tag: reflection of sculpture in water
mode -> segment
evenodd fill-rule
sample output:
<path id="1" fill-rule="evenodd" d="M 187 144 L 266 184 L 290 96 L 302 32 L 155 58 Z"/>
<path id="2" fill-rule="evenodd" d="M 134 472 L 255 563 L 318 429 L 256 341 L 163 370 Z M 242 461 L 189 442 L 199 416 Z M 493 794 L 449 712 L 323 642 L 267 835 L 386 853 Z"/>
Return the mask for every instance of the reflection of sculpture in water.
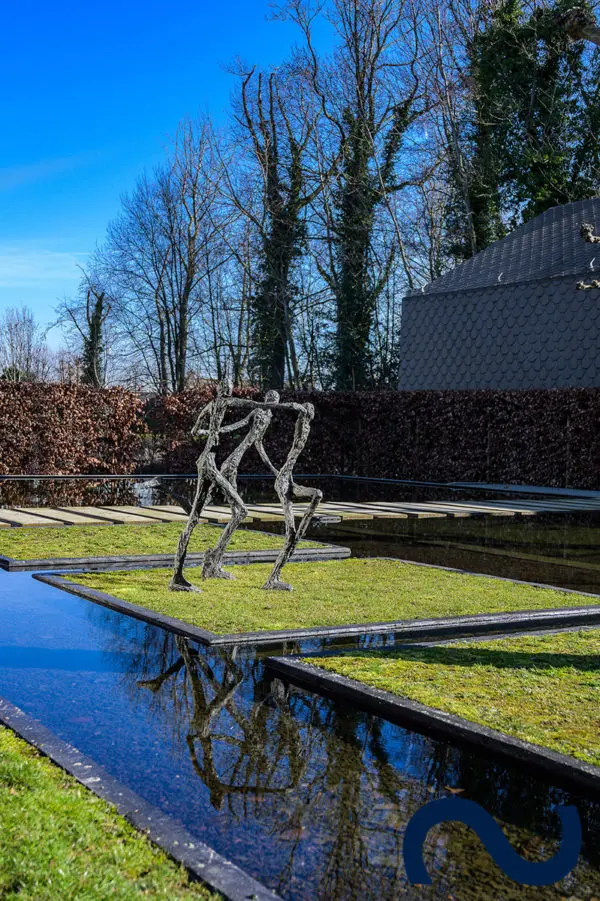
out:
<path id="1" fill-rule="evenodd" d="M 192 533 L 198 524 L 204 507 L 209 503 L 215 489 L 220 490 L 231 507 L 231 518 L 214 548 L 205 551 L 202 577 L 233 579 L 232 575 L 222 569 L 223 558 L 232 535 L 247 515 L 247 510 L 237 490 L 237 477 L 240 464 L 246 452 L 254 446 L 275 476 L 275 488 L 283 507 L 286 531 L 285 543 L 264 588 L 291 590 L 291 586 L 279 580 L 281 569 L 290 558 L 313 518 L 322 494 L 319 490 L 296 485 L 293 480 L 293 468 L 307 441 L 315 411 L 311 404 L 279 403 L 279 394 L 275 391 L 268 391 L 263 403 L 240 398 L 233 398 L 231 381 L 225 380 L 218 385 L 216 397 L 202 409 L 191 433 L 194 438 L 204 437 L 207 441 L 197 462 L 198 478 L 194 497 L 187 522 L 178 544 L 170 590 L 187 591 L 200 591 L 183 576 L 183 570 Z M 278 472 L 267 456 L 262 442 L 272 419 L 273 408 L 298 414 L 293 445 L 284 464 Z M 219 469 L 215 456 L 221 435 L 241 430 L 247 427 L 249 431 Z M 311 497 L 307 510 L 296 530 L 293 506 L 293 497 Z M 223 419 L 229 409 L 250 410 L 245 418 L 223 427 Z M 208 416 L 208 428 L 202 428 L 201 423 Z"/>
<path id="2" fill-rule="evenodd" d="M 248 710 L 236 702 L 236 695 L 248 675 L 237 661 L 236 651 L 217 650 L 211 662 L 206 655 L 195 650 L 186 638 L 176 636 L 175 643 L 179 656 L 164 671 L 154 678 L 141 680 L 137 684 L 159 695 L 164 685 L 184 670 L 184 682 L 191 696 L 191 712 L 185 738 L 194 770 L 209 790 L 212 806 L 221 810 L 225 799 L 254 797 L 258 804 L 267 795 L 284 795 L 299 784 L 305 765 L 303 746 L 297 725 L 278 712 L 274 729 L 271 717 L 276 699 L 267 697 Z M 187 725 L 187 706 L 182 705 Z M 232 720 L 236 727 L 233 733 L 230 727 Z"/>

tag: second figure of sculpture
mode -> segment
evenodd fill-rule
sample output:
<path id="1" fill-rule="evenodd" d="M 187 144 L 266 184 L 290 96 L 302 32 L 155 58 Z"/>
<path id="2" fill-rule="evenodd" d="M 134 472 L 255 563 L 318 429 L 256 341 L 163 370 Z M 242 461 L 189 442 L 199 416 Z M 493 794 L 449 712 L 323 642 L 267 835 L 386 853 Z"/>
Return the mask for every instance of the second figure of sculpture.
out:
<path id="1" fill-rule="evenodd" d="M 247 509 L 237 490 L 238 469 L 246 452 L 252 447 L 256 448 L 261 458 L 275 477 L 275 490 L 282 505 L 285 524 L 285 542 L 276 560 L 272 572 L 262 588 L 273 590 L 292 590 L 292 586 L 280 580 L 281 570 L 290 558 L 314 517 L 323 493 L 319 489 L 298 485 L 293 478 L 293 469 L 307 442 L 315 410 L 311 404 L 281 403 L 278 391 L 267 391 L 263 402 L 233 397 L 231 381 L 225 380 L 218 384 L 216 397 L 202 409 L 191 433 L 194 438 L 205 438 L 205 445 L 197 461 L 198 480 L 188 521 L 180 537 L 175 558 L 174 571 L 169 587 L 173 591 L 201 591 L 184 577 L 183 572 L 190 538 L 199 521 L 203 510 L 210 502 L 215 491 L 221 491 L 231 508 L 231 517 L 214 548 L 205 552 L 202 573 L 203 579 L 212 578 L 234 579 L 231 574 L 222 568 L 225 552 L 233 534 L 247 515 Z M 283 465 L 278 470 L 271 462 L 264 448 L 263 439 L 271 423 L 274 410 L 297 415 L 292 446 Z M 216 453 L 221 435 L 248 429 L 235 449 L 219 467 L 216 461 Z M 294 498 L 309 498 L 308 506 L 297 527 L 293 505 Z M 228 410 L 248 411 L 244 418 L 229 425 L 222 424 Z M 208 426 L 202 429 L 202 422 L 208 418 Z"/>

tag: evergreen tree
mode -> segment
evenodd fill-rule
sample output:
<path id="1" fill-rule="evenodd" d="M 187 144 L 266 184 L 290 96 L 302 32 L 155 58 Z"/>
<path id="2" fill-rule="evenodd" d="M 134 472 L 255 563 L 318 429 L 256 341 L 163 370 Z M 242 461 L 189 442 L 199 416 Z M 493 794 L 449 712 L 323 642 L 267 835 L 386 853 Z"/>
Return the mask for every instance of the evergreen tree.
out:
<path id="1" fill-rule="evenodd" d="M 104 323 L 109 311 L 104 292 L 89 288 L 87 296 L 87 332 L 82 335 L 82 374 L 81 379 L 82 383 L 96 388 L 104 386 Z"/>
<path id="2" fill-rule="evenodd" d="M 318 111 L 301 70 L 292 63 L 277 73 L 270 73 L 267 78 L 253 70 L 242 77 L 240 110 L 237 119 L 250 143 L 259 173 L 259 215 L 252 214 L 250 202 L 236 201 L 258 227 L 261 248 L 256 287 L 250 300 L 252 339 L 250 372 L 263 388 L 282 388 L 288 371 L 292 385 L 299 383 L 299 373 L 293 334 L 293 302 L 297 291 L 292 278 L 294 265 L 304 249 L 305 235 L 304 211 L 321 191 L 321 184 L 315 184 L 307 166 L 307 149 L 316 127 Z"/>
<path id="3" fill-rule="evenodd" d="M 393 251 L 389 254 L 382 272 L 376 273 L 372 258 L 373 232 L 377 210 L 387 193 L 392 193 L 402 187 L 395 184 L 395 163 L 406 131 L 413 117 L 413 94 L 406 102 L 397 104 L 385 137 L 380 160 L 372 136 L 376 131 L 375 123 L 364 114 L 369 104 L 360 105 L 358 109 L 347 109 L 344 116 L 347 132 L 342 164 L 341 183 L 337 193 L 337 215 L 334 227 L 336 272 L 331 282 L 336 302 L 337 313 L 335 382 L 338 389 L 366 388 L 371 382 L 370 334 L 378 299 L 387 283 L 394 260 Z"/>
<path id="4" fill-rule="evenodd" d="M 486 26 L 472 41 L 468 49 L 473 90 L 472 111 L 464 133 L 469 163 L 468 212 L 475 241 L 466 241 L 460 194 L 454 188 L 447 218 L 451 254 L 460 260 L 496 241 L 510 229 L 556 205 L 596 195 L 600 189 L 600 165 L 597 128 L 600 123 L 599 62 L 597 50 L 588 64 L 584 42 L 572 39 L 561 24 L 571 0 L 560 0 L 553 6 L 526 14 L 520 0 L 507 0 L 494 10 Z"/>

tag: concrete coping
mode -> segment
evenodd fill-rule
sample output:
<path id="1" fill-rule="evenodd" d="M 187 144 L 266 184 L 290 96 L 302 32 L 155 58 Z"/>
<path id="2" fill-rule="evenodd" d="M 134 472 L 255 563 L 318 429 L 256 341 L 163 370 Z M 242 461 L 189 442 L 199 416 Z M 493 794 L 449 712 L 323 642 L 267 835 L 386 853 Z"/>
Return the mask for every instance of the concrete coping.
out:
<path id="1" fill-rule="evenodd" d="M 456 638 L 523 631 L 584 627 L 600 623 L 600 604 L 576 607 L 561 607 L 539 610 L 518 610 L 512 612 L 384 622 L 352 623 L 335 626 L 309 627 L 279 630 L 221 634 L 190 625 L 184 621 L 158 613 L 142 606 L 132 604 L 109 594 L 76 583 L 54 574 L 34 574 L 34 578 L 75 595 L 185 636 L 210 646 L 227 645 L 275 646 L 284 643 L 316 638 L 334 639 L 357 638 L 370 635 L 393 635 L 396 640 L 424 640 L 440 638 Z M 600 601 L 600 596 L 536 583 L 530 583 L 440 566 L 430 568 L 561 591 L 565 593 L 591 597 Z M 417 566 L 431 566 L 411 561 L 399 560 L 394 562 Z"/>
<path id="2" fill-rule="evenodd" d="M 171 567 L 174 561 L 174 554 L 156 554 L 152 555 L 135 555 L 92 557 L 50 558 L 21 560 L 0 555 L 0 568 L 10 572 L 43 571 L 70 571 L 74 569 L 99 570 L 130 569 Z M 311 548 L 298 546 L 290 562 L 344 559 L 351 555 L 350 548 L 329 544 Z M 225 553 L 224 562 L 228 565 L 242 565 L 261 562 L 274 562 L 280 550 L 275 548 L 246 551 L 229 551 Z M 204 559 L 204 552 L 187 554 L 187 566 L 200 566 Z"/>

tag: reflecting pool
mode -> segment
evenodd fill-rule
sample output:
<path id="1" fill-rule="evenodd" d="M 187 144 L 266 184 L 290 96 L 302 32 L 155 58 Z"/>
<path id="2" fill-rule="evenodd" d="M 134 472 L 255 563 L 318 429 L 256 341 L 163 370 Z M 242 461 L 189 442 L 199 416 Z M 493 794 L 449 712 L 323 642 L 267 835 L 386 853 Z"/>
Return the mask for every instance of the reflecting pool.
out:
<path id="1" fill-rule="evenodd" d="M 509 898 L 590 899 L 600 896 L 600 809 L 595 800 L 578 797 L 536 776 L 465 749 L 423 735 L 333 701 L 286 685 L 271 675 L 264 655 L 234 648 L 211 650 L 33 580 L 29 574 L 1 574 L 0 579 L 0 694 L 90 756 L 135 792 L 181 821 L 192 833 L 291 901 L 385 901 L 398 898 L 449 899 Z M 575 872 L 555 888 L 523 888 L 512 882 L 497 869 L 474 834 L 456 823 L 437 827 L 428 835 L 426 859 L 434 880 L 432 887 L 408 885 L 401 856 L 404 827 L 411 815 L 426 801 L 460 791 L 461 797 L 475 800 L 501 821 L 518 853 L 540 860 L 554 853 L 558 831 L 555 806 L 575 802 L 584 821 L 584 851 Z"/>

